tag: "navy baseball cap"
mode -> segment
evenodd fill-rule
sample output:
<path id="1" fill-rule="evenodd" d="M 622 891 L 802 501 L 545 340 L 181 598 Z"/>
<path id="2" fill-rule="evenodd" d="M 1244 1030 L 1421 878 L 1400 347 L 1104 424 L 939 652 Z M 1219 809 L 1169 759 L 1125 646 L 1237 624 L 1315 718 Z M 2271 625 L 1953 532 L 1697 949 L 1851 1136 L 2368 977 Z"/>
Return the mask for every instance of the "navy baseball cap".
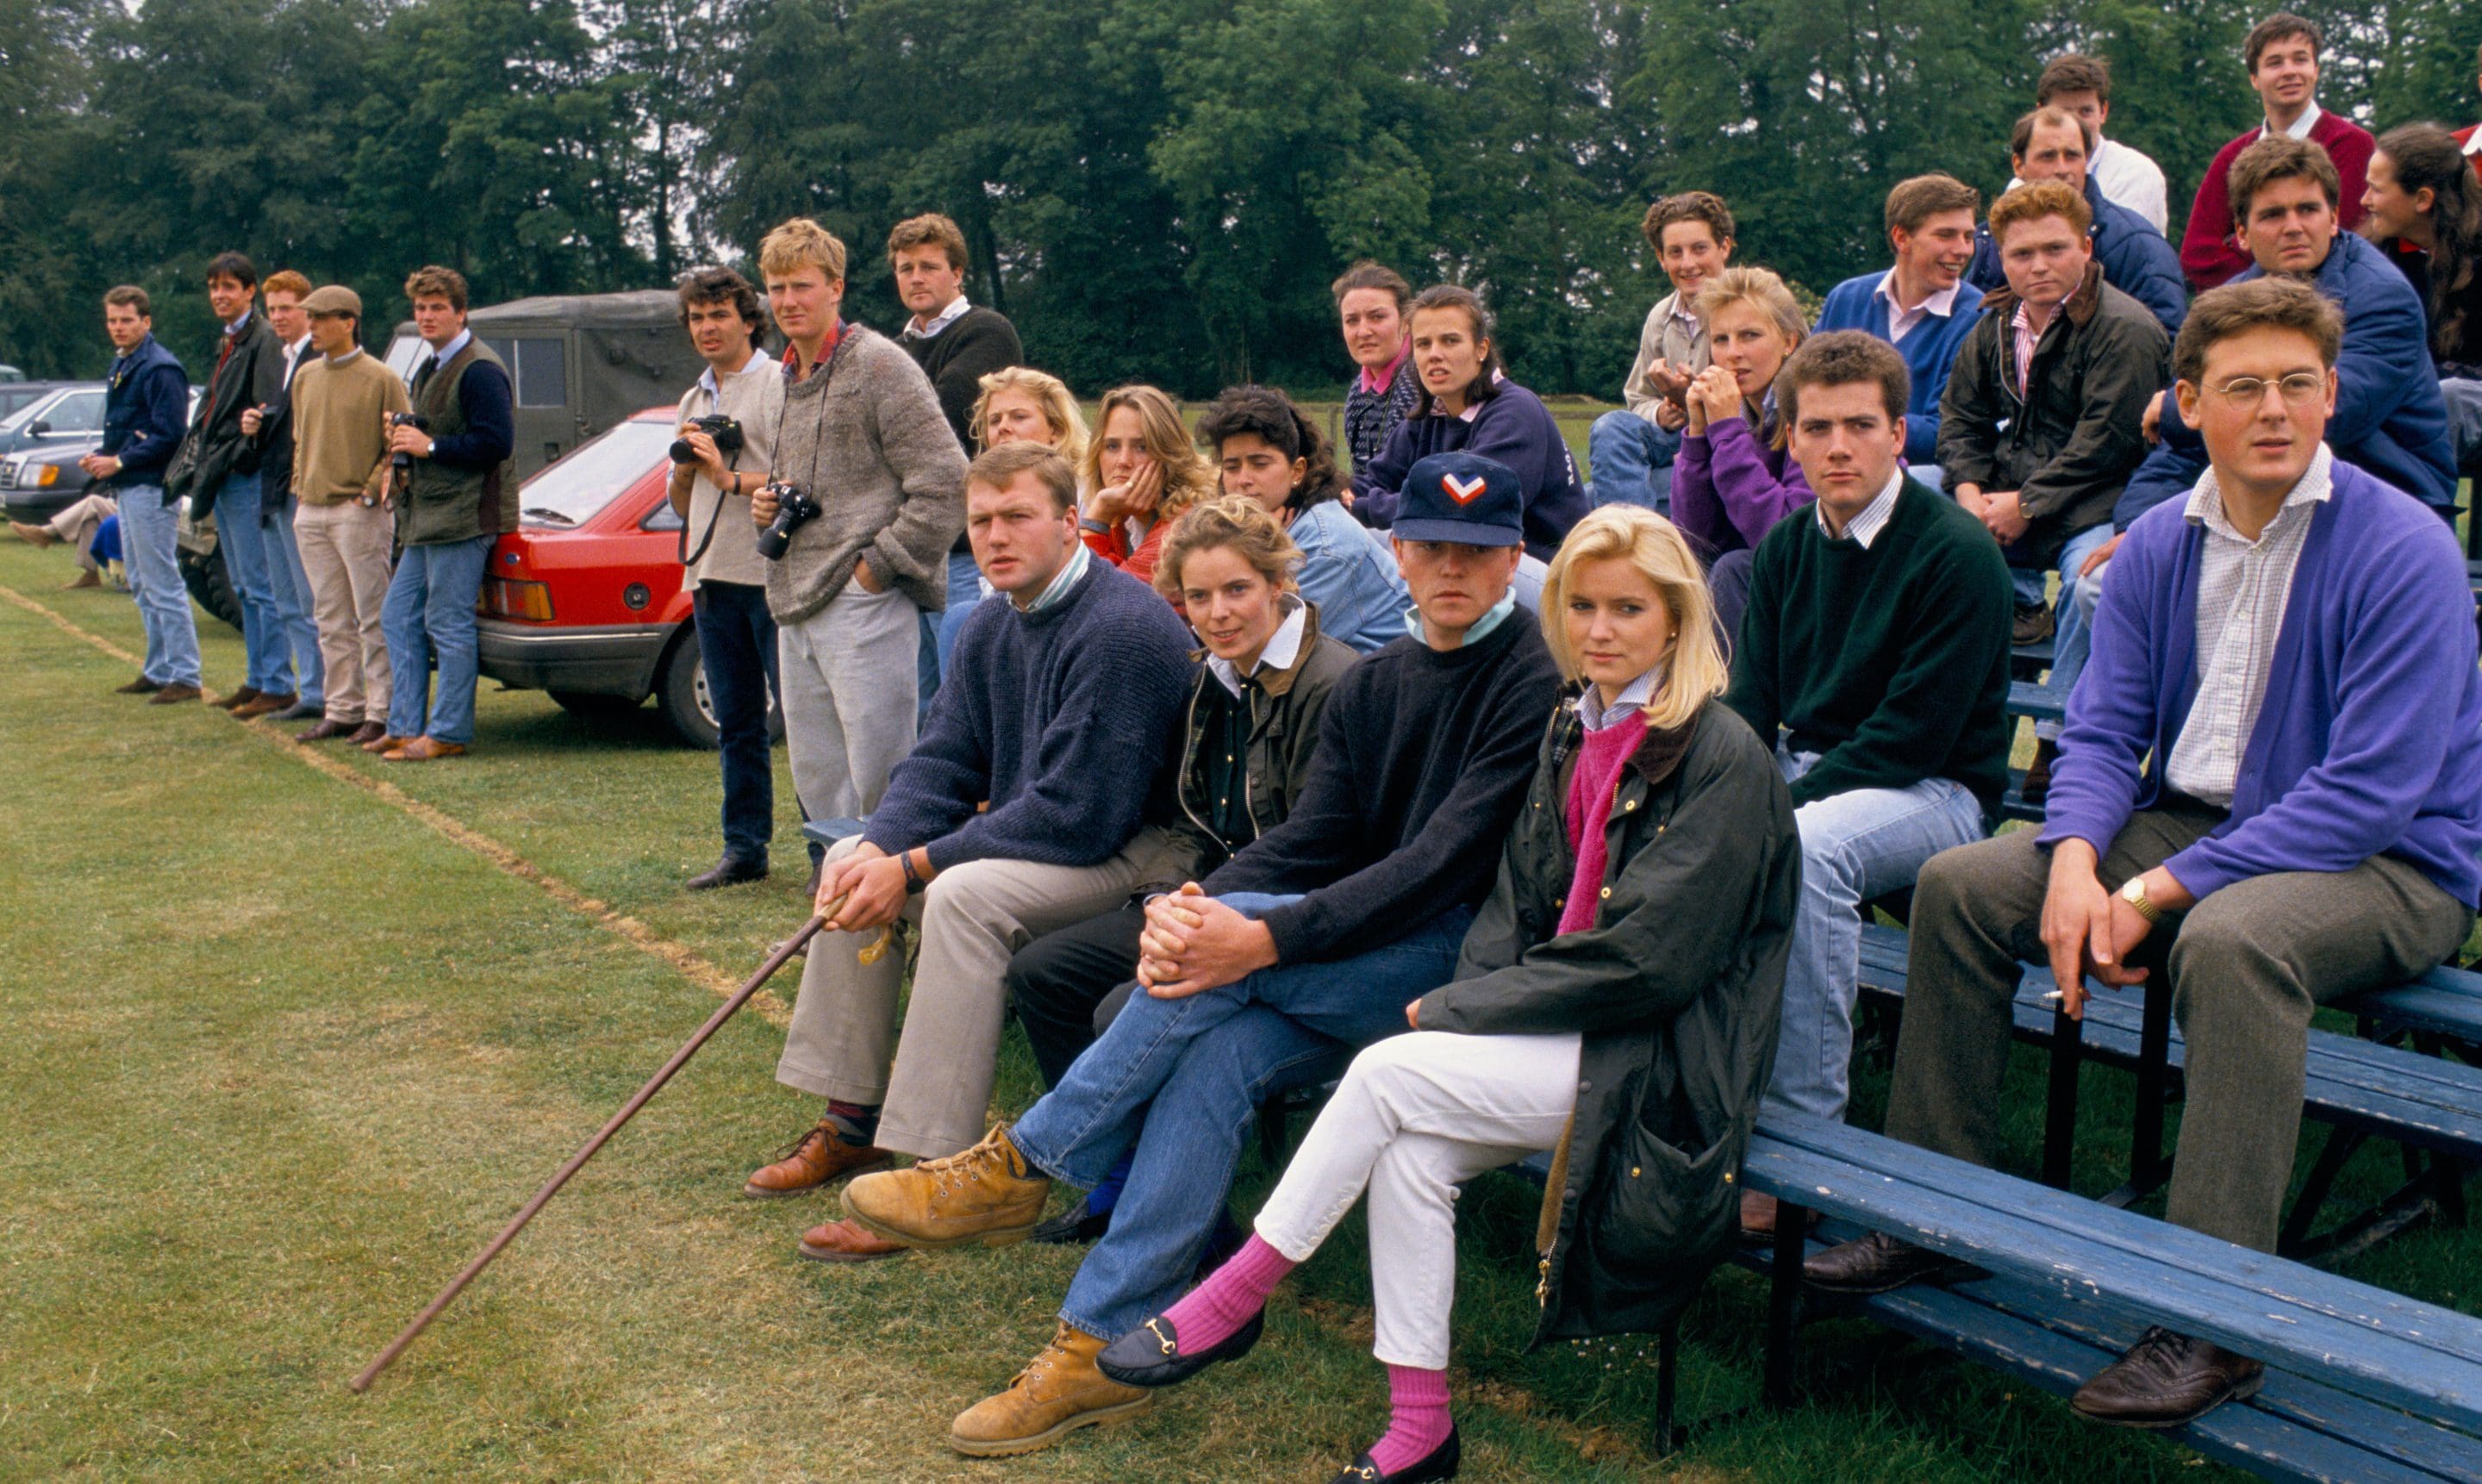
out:
<path id="1" fill-rule="evenodd" d="M 1492 547 L 1523 545 L 1523 500 L 1519 479 L 1514 470 L 1496 461 L 1465 452 L 1449 452 L 1421 458 L 1407 475 L 1391 534 L 1398 539 Z"/>

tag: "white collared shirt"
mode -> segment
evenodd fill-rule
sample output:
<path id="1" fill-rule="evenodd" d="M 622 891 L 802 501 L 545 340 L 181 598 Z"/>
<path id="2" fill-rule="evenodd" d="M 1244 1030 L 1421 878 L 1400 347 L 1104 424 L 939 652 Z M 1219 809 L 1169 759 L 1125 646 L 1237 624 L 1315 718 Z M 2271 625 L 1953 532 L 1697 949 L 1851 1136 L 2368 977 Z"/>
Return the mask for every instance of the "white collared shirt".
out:
<path id="1" fill-rule="evenodd" d="M 2482 126 L 2477 126 L 2463 147 L 2463 153 L 2468 156 L 2482 157 Z"/>
<path id="2" fill-rule="evenodd" d="M 966 297 L 961 292 L 949 305 L 926 324 L 918 322 L 918 318 L 909 321 L 901 332 L 902 337 L 908 339 L 927 339 L 935 337 L 964 314 L 971 306 Z"/>
<path id="3" fill-rule="evenodd" d="M 2219 808 L 2229 808 L 2235 792 L 2241 760 L 2264 699 L 2293 579 L 2317 504 L 2332 498 L 2332 453 L 2322 442 L 2310 465 L 2256 540 L 2244 536 L 2230 522 L 2212 467 L 2200 477 L 2183 510 L 2186 520 L 2204 528 L 2193 648 L 2200 681 L 2187 717 L 2170 754 L 2164 777 L 2173 789 Z"/>
<path id="4" fill-rule="evenodd" d="M 1847 523 L 1843 536 L 1867 550 L 1892 516 L 1894 504 L 1903 485 L 1905 476 L 1903 466 L 1899 464 L 1885 487 L 1872 502 Z M 1814 506 L 1818 526 L 1832 541 L 1838 538 L 1829 522 L 1823 501 Z"/>
<path id="5" fill-rule="evenodd" d="M 1944 319 L 1952 314 L 1956 300 L 1964 286 L 1962 279 L 1933 294 L 1910 310 L 1901 308 L 1896 296 L 1894 270 L 1890 269 L 1883 278 L 1874 295 L 1884 304 L 1888 319 L 1889 343 L 1901 345 L 1908 334 L 1920 326 L 1926 318 L 1935 314 Z"/>
<path id="6" fill-rule="evenodd" d="M 1034 600 L 1020 609 L 1021 615 L 1030 616 L 1041 612 L 1064 599 L 1087 573 L 1091 561 L 1091 549 L 1080 540 L 1062 569 Z"/>
<path id="7" fill-rule="evenodd" d="M 459 354 L 472 338 L 472 331 L 469 328 L 461 331 L 446 346 L 435 351 L 428 364 L 434 368 L 445 365 Z M 422 373 L 422 366 L 417 366 L 414 375 L 418 378 Z"/>
<path id="8" fill-rule="evenodd" d="M 2287 137 L 2297 140 L 2309 140 L 2312 130 L 2323 114 L 2321 108 L 2312 99 L 2290 127 L 2282 132 Z M 2260 138 L 2266 137 L 2277 132 L 2270 121 L 2262 121 Z"/>
<path id="9" fill-rule="evenodd" d="M 328 364 L 331 366 L 341 366 L 350 362 L 356 358 L 363 354 L 362 348 L 357 344 L 350 348 L 343 354 L 325 358 Z"/>
<path id="10" fill-rule="evenodd" d="M 1290 667 L 1299 656 L 1307 626 L 1307 607 L 1299 597 L 1288 596 L 1283 599 L 1292 608 L 1263 648 L 1250 674 L 1251 677 L 1266 670 L 1281 671 Z M 1231 695 L 1237 698 L 1243 694 L 1245 677 L 1230 661 L 1210 653 L 1205 662 L 1207 668 Z"/>
<path id="11" fill-rule="evenodd" d="M 284 384 L 289 385 L 293 376 L 310 355 L 310 335 L 305 331 L 302 337 L 286 346 L 286 370 Z"/>
<path id="12" fill-rule="evenodd" d="M 1571 703 L 1588 731 L 1599 731 L 1624 721 L 1647 705 L 1661 687 L 1666 677 L 1667 667 L 1659 663 L 1625 686 L 1607 707 L 1601 701 L 1599 688 L 1590 683 Z"/>

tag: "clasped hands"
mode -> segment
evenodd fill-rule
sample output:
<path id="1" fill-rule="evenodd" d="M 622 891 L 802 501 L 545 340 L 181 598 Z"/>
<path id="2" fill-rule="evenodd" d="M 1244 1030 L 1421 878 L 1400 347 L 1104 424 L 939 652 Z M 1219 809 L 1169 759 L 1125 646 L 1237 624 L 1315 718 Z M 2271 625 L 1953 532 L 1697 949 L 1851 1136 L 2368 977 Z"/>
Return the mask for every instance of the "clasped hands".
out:
<path id="1" fill-rule="evenodd" d="M 2081 1020 L 2088 976 L 2117 989 L 2144 983 L 2150 971 L 2129 967 L 2127 957 L 2148 939 L 2154 927 L 2128 901 L 2103 888 L 2098 875 L 2098 856 L 2090 842 L 2071 837 L 2055 846 L 2040 928 L 2065 1013 Z M 2165 913 L 2186 911 L 2196 900 L 2169 871 L 2159 866 L 2143 874 L 2148 901 Z"/>
<path id="2" fill-rule="evenodd" d="M 1148 901 L 1139 948 L 1138 983 L 1156 998 L 1179 998 L 1239 981 L 1254 970 L 1275 965 L 1279 958 L 1270 930 L 1261 922 L 1246 916 L 1192 883 Z"/>
<path id="3" fill-rule="evenodd" d="M 1981 520 L 1997 541 L 2004 544 L 2022 538 L 2030 526 L 2030 519 L 2022 511 L 2019 490 L 1985 492 L 1976 486 L 1962 484 L 1956 488 L 1955 496 L 1959 504 Z"/>
<path id="4" fill-rule="evenodd" d="M 848 855 L 826 863 L 813 907 L 831 931 L 858 932 L 892 924 L 904 910 L 908 884 L 902 857 L 888 855 L 875 845 L 863 842 Z M 917 872 L 926 882 L 932 873 L 917 866 Z"/>

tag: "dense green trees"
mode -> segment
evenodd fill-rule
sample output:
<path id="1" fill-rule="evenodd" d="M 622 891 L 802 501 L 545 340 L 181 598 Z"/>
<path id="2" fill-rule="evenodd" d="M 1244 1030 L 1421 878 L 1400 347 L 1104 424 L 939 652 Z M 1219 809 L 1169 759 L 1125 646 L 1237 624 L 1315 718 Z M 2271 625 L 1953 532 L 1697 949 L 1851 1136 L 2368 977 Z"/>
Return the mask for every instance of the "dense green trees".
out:
<path id="1" fill-rule="evenodd" d="M 1086 390 L 1139 377 L 1200 395 L 1241 376 L 1325 388 L 1338 380 L 1325 283 L 1360 254 L 1485 290 L 1518 373 L 1544 389 L 1612 393 L 1658 282 L 1634 225 L 1651 196 L 1700 185 L 1723 192 L 1742 221 L 1742 259 L 1774 265 L 1815 293 L 1880 259 L 1879 201 L 1894 179 L 1941 167 L 1990 191 L 2005 181 L 2004 136 L 2046 55 L 2076 45 L 2110 57 L 2119 79 L 2112 131 L 2166 165 L 2178 215 L 2213 149 L 2256 116 L 2235 54 L 2258 5 L 2227 0 L 9 0 L 0 22 L 0 354 L 32 372 L 96 372 L 105 355 L 91 307 L 102 288 L 128 278 L 159 291 L 166 337 L 186 348 L 208 332 L 196 277 L 224 246 L 359 288 L 383 324 L 407 268 L 431 259 L 462 267 L 481 299 L 659 284 L 694 261 L 744 258 L 769 225 L 796 211 L 820 217 L 854 248 L 853 312 L 894 324 L 878 245 L 900 216 L 943 209 L 964 225 L 978 258 L 971 292 L 1017 317 L 1034 358 Z M 2324 99 L 2374 125 L 2478 113 L 2470 0 L 2299 0 L 2332 33 Z"/>

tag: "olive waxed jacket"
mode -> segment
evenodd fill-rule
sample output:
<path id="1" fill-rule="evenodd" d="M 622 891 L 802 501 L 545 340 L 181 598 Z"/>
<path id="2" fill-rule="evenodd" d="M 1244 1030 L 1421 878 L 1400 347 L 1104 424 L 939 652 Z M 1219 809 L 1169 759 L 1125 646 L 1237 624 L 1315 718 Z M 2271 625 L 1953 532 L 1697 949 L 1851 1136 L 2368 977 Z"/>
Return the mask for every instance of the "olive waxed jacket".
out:
<path id="1" fill-rule="evenodd" d="M 1418 1002 L 1419 1028 L 1473 1034 L 1583 1034 L 1576 1105 L 1548 1182 L 1540 1235 L 1542 1313 L 1535 1341 L 1663 1328 L 1727 1254 L 1737 1231 L 1738 1170 L 1773 1065 L 1802 858 L 1792 804 L 1772 754 L 1734 712 L 1711 701 L 1682 729 L 1650 734 L 1623 772 L 1606 829 L 1608 860 L 1594 927 L 1563 936 L 1556 931 L 1575 865 L 1563 820 L 1567 789 L 1583 727 L 1567 703 L 1555 713 L 1493 888 L 1466 937 L 1454 980 Z"/>

